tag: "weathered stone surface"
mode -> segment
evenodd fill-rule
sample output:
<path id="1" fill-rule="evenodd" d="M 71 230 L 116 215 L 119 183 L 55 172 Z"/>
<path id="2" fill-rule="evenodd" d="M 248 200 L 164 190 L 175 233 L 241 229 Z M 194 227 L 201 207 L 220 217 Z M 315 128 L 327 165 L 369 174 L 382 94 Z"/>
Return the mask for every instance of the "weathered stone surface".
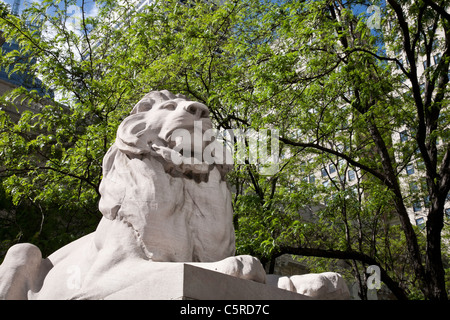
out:
<path id="1" fill-rule="evenodd" d="M 176 263 L 169 268 L 164 268 L 153 277 L 145 279 L 122 290 L 105 297 L 105 299 L 152 299 L 175 300 L 185 299 L 190 300 L 290 300 L 311 300 L 307 296 L 284 290 L 258 282 L 242 279 L 222 273 L 216 272 L 188 264 Z"/>
<path id="2" fill-rule="evenodd" d="M 296 292 L 310 297 L 314 299 L 331 300 L 341 300 L 350 298 L 350 292 L 344 280 L 338 273 L 330 272 L 323 272 L 325 273 L 315 274 L 296 275 L 290 277 Z"/>
<path id="3" fill-rule="evenodd" d="M 305 299 L 305 295 L 320 299 L 346 297 L 342 279 L 335 274 L 313 275 L 307 278 L 292 277 L 279 279 L 267 278 L 261 263 L 252 256 L 234 256 L 235 244 L 230 193 L 224 177 L 230 166 L 219 161 L 203 162 L 202 154 L 214 141 L 203 141 L 202 134 L 212 127 L 207 106 L 166 91 L 148 93 L 133 109 L 130 116 L 125 119 L 119 127 L 116 140 L 105 156 L 103 163 L 103 177 L 100 187 L 101 198 L 99 208 L 103 215 L 96 231 L 69 244 L 42 260 L 39 248 L 28 243 L 11 247 L 0 269 L 0 299 L 160 299 L 185 298 L 250 299 Z M 183 129 L 189 139 L 174 137 L 178 129 Z M 223 154 L 214 154 L 213 159 L 223 159 Z"/>

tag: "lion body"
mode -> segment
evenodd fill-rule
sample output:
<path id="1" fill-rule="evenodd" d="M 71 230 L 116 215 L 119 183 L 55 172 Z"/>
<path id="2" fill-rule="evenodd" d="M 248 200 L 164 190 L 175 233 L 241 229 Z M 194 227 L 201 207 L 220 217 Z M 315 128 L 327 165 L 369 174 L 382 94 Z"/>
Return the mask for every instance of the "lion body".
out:
<path id="1" fill-rule="evenodd" d="M 130 158 L 113 146 L 104 159 L 114 157 L 113 164 L 104 177 L 100 189 L 102 196 L 100 203 L 100 209 L 106 217 L 115 219 L 119 218 L 129 222 L 149 259 L 153 261 L 187 262 L 198 261 L 204 262 L 217 261 L 233 255 L 235 246 L 230 193 L 226 184 L 217 169 L 211 170 L 208 181 L 198 183 L 191 179 L 180 177 L 175 177 L 167 173 L 162 164 L 153 157 Z"/>

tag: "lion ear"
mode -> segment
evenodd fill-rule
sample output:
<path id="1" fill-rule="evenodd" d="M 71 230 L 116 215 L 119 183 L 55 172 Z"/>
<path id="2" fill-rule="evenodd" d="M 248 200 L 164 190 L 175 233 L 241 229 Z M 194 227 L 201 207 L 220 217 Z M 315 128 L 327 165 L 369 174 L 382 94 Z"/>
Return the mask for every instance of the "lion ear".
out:
<path id="1" fill-rule="evenodd" d="M 152 108 L 155 103 L 155 100 L 153 99 L 147 98 L 143 98 L 134 106 L 130 114 L 134 114 L 148 111 Z"/>
<path id="2" fill-rule="evenodd" d="M 137 113 L 129 116 L 121 123 L 118 129 L 115 144 L 123 153 L 128 154 L 142 154 L 147 153 L 151 150 L 146 139 L 141 138 L 147 127 L 146 118 L 146 113 Z"/>
<path id="3" fill-rule="evenodd" d="M 154 105 L 170 100 L 181 99 L 188 100 L 188 98 L 181 94 L 174 94 L 167 90 L 163 90 L 161 91 L 151 91 L 142 98 L 133 108 L 130 114 L 134 114 L 149 111 Z"/>

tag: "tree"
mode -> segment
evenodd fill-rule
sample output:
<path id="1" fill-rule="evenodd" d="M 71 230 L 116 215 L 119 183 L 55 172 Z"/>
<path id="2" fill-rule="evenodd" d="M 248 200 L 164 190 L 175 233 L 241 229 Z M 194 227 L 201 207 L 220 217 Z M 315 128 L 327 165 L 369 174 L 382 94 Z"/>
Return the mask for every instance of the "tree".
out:
<path id="1" fill-rule="evenodd" d="M 341 3 L 319 2 L 312 4 L 299 4 L 296 10 L 289 6 L 291 18 L 286 24 L 284 37 L 290 48 L 282 48 L 284 54 L 280 55 L 280 48 L 267 49 L 268 54 L 259 68 L 270 88 L 275 87 L 277 91 L 271 89 L 268 96 L 275 96 L 273 105 L 281 106 L 293 101 L 290 111 L 302 130 L 313 132 L 311 141 L 290 139 L 286 136 L 281 139 L 285 144 L 309 149 L 344 159 L 351 165 L 362 170 L 378 180 L 390 194 L 405 237 L 410 262 L 421 283 L 421 287 L 427 299 L 447 299 L 441 248 L 441 233 L 443 226 L 445 200 L 449 190 L 448 177 L 449 167 L 448 158 L 449 152 L 448 143 L 439 149 L 436 144 L 437 137 L 446 138 L 447 129 L 445 101 L 448 80 L 447 37 L 447 21 L 442 7 L 433 2 L 400 4 L 389 0 L 385 16 L 398 18 L 390 21 L 395 25 L 397 20 L 401 37 L 395 40 L 388 36 L 383 40 L 387 49 L 394 47 L 405 52 L 409 64 L 405 67 L 398 58 L 390 56 L 386 49 L 384 54 L 376 44 L 377 36 L 370 34 L 362 21 L 355 21 L 350 10 Z M 426 249 L 423 255 L 415 232 L 410 222 L 406 207 L 407 194 L 401 188 L 399 175 L 406 165 L 405 161 L 416 157 L 416 149 L 425 166 L 428 195 L 431 203 L 426 226 Z M 404 156 L 399 162 L 395 159 L 391 136 L 402 125 L 406 125 L 414 135 L 415 144 L 408 150 L 403 150 Z M 436 42 L 443 54 L 436 67 L 425 71 L 425 91 L 422 96 L 418 66 L 421 56 L 421 40 L 424 44 L 428 65 L 433 51 L 432 44 Z M 338 124 L 350 119 L 349 127 L 336 134 Z M 349 147 L 348 152 L 336 149 L 339 140 Z M 438 26 L 443 29 L 444 40 L 438 41 L 436 32 Z M 402 90 L 402 82 L 405 78 L 412 84 L 409 90 Z M 314 34 L 314 44 L 306 47 L 305 42 Z M 291 68 L 286 72 L 286 66 L 297 66 L 301 63 L 305 64 L 303 68 Z M 402 74 L 392 72 L 398 66 Z M 284 13 L 276 13 L 278 19 Z M 303 61 L 300 57 L 309 58 Z M 304 253 L 308 250 L 297 250 Z"/>
<path id="2" fill-rule="evenodd" d="M 84 0 L 81 5 L 81 15 L 77 30 L 68 21 L 69 16 L 68 7 L 76 2 L 66 2 L 64 7 L 53 1 L 44 1 L 40 4 L 34 3 L 19 17 L 9 15 L 1 19 L 1 28 L 7 41 L 16 41 L 20 43 L 20 52 L 15 51 L 2 55 L 2 64 L 12 72 L 25 71 L 42 78 L 45 85 L 56 92 L 57 98 L 41 97 L 20 87 L 6 94 L 2 99 L 2 104 L 21 103 L 34 103 L 42 109 L 36 114 L 25 112 L 18 123 L 12 123 L 6 113 L 1 113 L 0 147 L 2 158 L 0 173 L 4 187 L 12 204 L 9 221 L 16 221 L 21 236 L 11 235 L 13 240 L 27 241 L 38 244 L 46 255 L 70 241 L 93 230 L 101 217 L 97 209 L 99 197 L 98 188 L 101 176 L 101 160 L 115 136 L 115 132 L 120 120 L 129 111 L 130 101 L 134 95 L 133 71 L 123 67 L 128 57 L 125 50 L 121 53 L 112 51 L 111 43 L 126 49 L 132 41 L 113 28 L 119 18 L 111 12 L 119 14 L 113 2 L 104 2 L 96 17 L 85 16 Z M 19 212 L 29 211 L 37 209 L 41 218 L 33 223 L 21 223 L 25 219 L 19 219 Z M 36 59 L 36 64 L 30 64 L 28 59 Z M 30 220 L 31 212 L 24 218 Z M 121 7 L 124 12 L 129 8 Z"/>

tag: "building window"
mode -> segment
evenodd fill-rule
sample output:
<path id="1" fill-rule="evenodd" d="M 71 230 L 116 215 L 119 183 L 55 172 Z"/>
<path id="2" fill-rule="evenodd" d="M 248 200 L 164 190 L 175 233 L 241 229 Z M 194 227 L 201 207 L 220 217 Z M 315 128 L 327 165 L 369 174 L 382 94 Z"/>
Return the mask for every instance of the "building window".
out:
<path id="1" fill-rule="evenodd" d="M 428 190 L 428 188 L 426 178 L 422 177 L 418 180 L 420 188 L 420 189 L 424 191 Z"/>
<path id="2" fill-rule="evenodd" d="M 413 208 L 414 212 L 416 212 L 421 211 L 422 207 L 420 202 L 417 202 L 413 204 Z"/>
<path id="3" fill-rule="evenodd" d="M 428 66 L 426 59 L 424 62 L 423 60 L 423 66 L 425 70 Z"/>
<path id="4" fill-rule="evenodd" d="M 424 204 L 426 208 L 429 208 L 431 203 L 430 198 L 430 197 L 428 194 L 424 199 Z"/>
<path id="5" fill-rule="evenodd" d="M 327 180 L 323 182 L 323 186 L 326 187 L 328 187 L 330 185 L 330 181 L 328 180 Z"/>
<path id="6" fill-rule="evenodd" d="M 322 177 L 326 177 L 328 175 L 327 172 L 326 168 L 322 168 L 321 171 L 321 175 Z"/>
<path id="7" fill-rule="evenodd" d="M 445 214 L 447 218 L 450 218 L 450 208 L 446 208 L 445 210 Z"/>
<path id="8" fill-rule="evenodd" d="M 438 64 L 441 58 L 441 54 L 439 53 L 433 56 L 434 62 L 436 64 Z"/>
<path id="9" fill-rule="evenodd" d="M 305 172 L 306 162 L 302 162 L 300 165 L 300 170 L 301 172 Z"/>
<path id="10" fill-rule="evenodd" d="M 412 193 L 414 193 L 418 191 L 418 189 L 419 191 L 418 186 L 416 182 L 410 182 L 409 185 L 411 194 Z"/>
<path id="11" fill-rule="evenodd" d="M 406 167 L 406 171 L 408 175 L 414 174 L 414 168 L 413 164 L 408 164 Z"/>
<path id="12" fill-rule="evenodd" d="M 424 170 L 425 169 L 425 165 L 423 159 L 418 159 L 420 160 L 417 160 L 416 164 L 418 169 L 420 170 Z"/>
<path id="13" fill-rule="evenodd" d="M 403 130 L 405 131 L 400 132 L 400 141 L 403 142 L 407 141 L 408 139 L 408 134 L 407 130 Z"/>
<path id="14" fill-rule="evenodd" d="M 315 175 L 313 174 L 312 173 L 309 177 L 309 183 L 313 183 L 311 184 L 315 183 Z"/>
<path id="15" fill-rule="evenodd" d="M 336 168 L 334 164 L 330 164 L 329 167 L 329 173 L 332 174 L 335 172 L 336 172 Z"/>
<path id="16" fill-rule="evenodd" d="M 421 229 L 423 229 L 424 225 L 425 227 L 425 222 L 423 217 L 421 218 L 419 218 L 414 221 L 416 221 L 416 225 Z"/>
<path id="17" fill-rule="evenodd" d="M 349 181 L 351 181 L 355 180 L 356 176 L 356 174 L 354 170 L 349 170 L 348 173 L 348 177 Z"/>

